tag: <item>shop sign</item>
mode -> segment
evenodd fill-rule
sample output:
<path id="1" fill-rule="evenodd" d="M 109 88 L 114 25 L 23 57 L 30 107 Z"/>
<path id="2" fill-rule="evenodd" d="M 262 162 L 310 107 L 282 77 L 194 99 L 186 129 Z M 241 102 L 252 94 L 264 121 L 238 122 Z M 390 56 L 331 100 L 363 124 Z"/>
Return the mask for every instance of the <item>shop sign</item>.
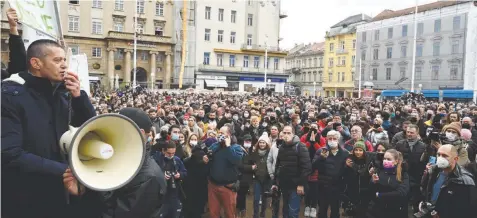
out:
<path id="1" fill-rule="evenodd" d="M 239 81 L 240 79 L 240 77 L 238 76 L 228 76 L 227 75 L 226 80 L 231 81 Z"/>
<path id="2" fill-rule="evenodd" d="M 198 75 L 197 74 L 196 79 L 213 80 L 226 80 L 227 77 L 226 76 L 222 76 L 206 75 Z"/>
<path id="3" fill-rule="evenodd" d="M 260 82 L 264 82 L 264 77 L 240 77 L 240 81 L 249 81 Z M 276 78 L 267 78 L 267 80 L 270 79 L 270 82 L 281 83 L 285 83 L 286 81 L 286 79 Z"/>

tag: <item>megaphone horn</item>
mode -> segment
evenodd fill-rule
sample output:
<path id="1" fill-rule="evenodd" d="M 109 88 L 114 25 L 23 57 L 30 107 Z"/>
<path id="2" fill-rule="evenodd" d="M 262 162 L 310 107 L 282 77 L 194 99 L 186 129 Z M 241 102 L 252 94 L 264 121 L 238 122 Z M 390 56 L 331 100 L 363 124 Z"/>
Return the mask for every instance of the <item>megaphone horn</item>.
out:
<path id="1" fill-rule="evenodd" d="M 81 127 L 77 128 L 70 126 L 68 131 L 61 136 L 60 141 L 60 147 L 63 153 L 67 155 L 70 167 L 74 175 L 80 183 L 90 189 L 98 191 L 110 191 L 120 188 L 128 183 L 136 176 L 140 169 L 145 158 L 145 142 L 142 134 L 138 126 L 130 119 L 125 116 L 118 114 L 104 114 L 92 118 L 85 122 Z"/>

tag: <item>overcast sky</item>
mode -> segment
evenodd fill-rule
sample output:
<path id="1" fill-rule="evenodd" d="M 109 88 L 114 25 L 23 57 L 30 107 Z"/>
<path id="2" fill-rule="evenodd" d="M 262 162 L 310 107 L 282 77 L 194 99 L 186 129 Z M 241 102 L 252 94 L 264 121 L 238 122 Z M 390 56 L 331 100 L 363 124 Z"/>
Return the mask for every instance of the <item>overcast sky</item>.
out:
<path id="1" fill-rule="evenodd" d="M 364 13 L 369 16 L 373 17 L 385 9 L 397 10 L 412 7 L 416 4 L 416 0 L 333 0 L 329 1 L 317 0 L 282 0 L 282 10 L 289 16 L 281 21 L 281 37 L 284 38 L 280 46 L 286 49 L 292 48 L 294 44 L 316 42 L 324 41 L 325 34 L 331 26 L 350 16 L 357 14 Z M 419 5 L 437 1 L 435 0 L 418 0 Z"/>

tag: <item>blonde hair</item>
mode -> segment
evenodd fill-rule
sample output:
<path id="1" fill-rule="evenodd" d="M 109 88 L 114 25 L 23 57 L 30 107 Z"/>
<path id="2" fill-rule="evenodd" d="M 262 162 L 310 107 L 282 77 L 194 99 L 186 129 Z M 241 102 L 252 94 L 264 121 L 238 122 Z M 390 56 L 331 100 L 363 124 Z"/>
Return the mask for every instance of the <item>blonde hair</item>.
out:
<path id="1" fill-rule="evenodd" d="M 184 149 L 184 153 L 186 154 L 186 157 L 190 157 L 192 152 L 192 147 L 191 149 L 190 141 L 192 137 L 192 136 L 196 136 L 198 142 L 199 138 L 198 135 L 194 133 L 193 133 L 191 134 L 190 134 L 188 138 L 186 143 L 185 143 L 186 145 Z"/>
<path id="2" fill-rule="evenodd" d="M 396 178 L 401 184 L 402 182 L 402 169 L 403 157 L 402 153 L 394 149 L 389 149 L 388 151 L 387 149 L 385 153 L 390 153 L 393 157 L 394 159 L 398 161 L 397 165 L 396 174 Z"/>

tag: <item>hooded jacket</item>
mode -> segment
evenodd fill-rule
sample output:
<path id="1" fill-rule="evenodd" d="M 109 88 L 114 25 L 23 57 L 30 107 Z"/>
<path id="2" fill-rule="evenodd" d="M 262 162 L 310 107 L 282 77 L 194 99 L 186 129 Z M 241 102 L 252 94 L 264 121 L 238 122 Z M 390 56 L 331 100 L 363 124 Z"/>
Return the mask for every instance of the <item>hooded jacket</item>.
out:
<path id="1" fill-rule="evenodd" d="M 275 169 L 275 173 L 279 184 L 282 189 L 296 189 L 297 186 L 305 186 L 307 183 L 307 179 L 312 171 L 310 158 L 308 152 L 308 150 L 304 144 L 300 142 L 299 136 L 294 136 L 291 142 L 285 142 L 279 149 Z"/>

